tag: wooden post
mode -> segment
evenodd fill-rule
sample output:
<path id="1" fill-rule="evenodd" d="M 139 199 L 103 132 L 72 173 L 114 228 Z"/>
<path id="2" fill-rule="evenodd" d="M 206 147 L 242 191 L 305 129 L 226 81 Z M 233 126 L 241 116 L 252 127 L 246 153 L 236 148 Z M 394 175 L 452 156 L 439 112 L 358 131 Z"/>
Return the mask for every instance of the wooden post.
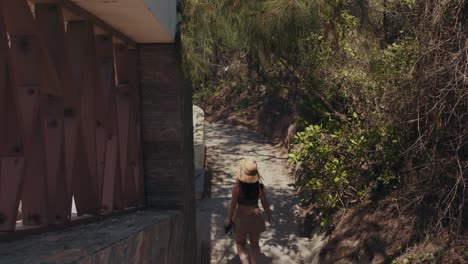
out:
<path id="1" fill-rule="evenodd" d="M 131 105 L 129 141 L 129 165 L 134 179 L 136 194 L 132 201 L 132 205 L 143 205 L 144 201 L 144 188 L 142 168 L 141 143 L 140 140 L 140 90 L 139 83 L 138 50 L 134 49 L 129 51 L 129 58 L 130 72 L 129 77 L 131 89 Z"/>
<path id="2" fill-rule="evenodd" d="M 110 213 L 113 211 L 119 211 L 124 209 L 122 191 L 122 181 L 120 168 L 119 138 L 118 117 L 115 96 L 113 94 L 109 102 L 110 114 L 106 151 L 105 172 L 103 188 L 103 196 L 102 207 L 103 213 Z"/>
<path id="3" fill-rule="evenodd" d="M 67 29 L 70 63 L 72 71 L 72 79 L 77 88 L 78 98 L 79 132 L 78 155 L 83 155 L 77 159 L 79 163 L 75 168 L 76 172 L 73 176 L 73 180 L 72 187 L 78 215 L 89 214 L 97 215 L 99 211 L 97 159 L 96 142 L 96 127 L 97 123 L 96 112 L 96 75 L 95 68 L 96 61 L 94 47 L 94 39 L 93 26 L 86 21 L 69 21 L 67 24 Z"/>
<path id="4" fill-rule="evenodd" d="M 21 139 L 19 118 L 16 95 L 11 84 L 8 66 L 8 41 L 5 27 L 3 21 L 2 6 L 0 3 L 0 128 L 0 222 L 0 231 L 14 231 L 15 229 L 18 211 L 21 184 L 24 173 L 24 156 Z"/>
<path id="5" fill-rule="evenodd" d="M 96 133 L 96 137 L 98 165 L 98 175 L 100 175 L 98 185 L 99 189 L 103 191 L 98 195 L 101 201 L 106 201 L 106 205 L 101 208 L 106 214 L 114 207 L 112 204 L 113 196 L 104 198 L 104 183 L 110 181 L 114 182 L 114 177 L 120 177 L 114 174 L 105 174 L 106 166 L 106 156 L 109 156 L 109 162 L 112 162 L 110 157 L 117 154 L 109 152 L 113 151 L 117 151 L 116 146 L 112 145 L 114 142 L 108 142 L 108 137 L 112 138 L 111 129 L 112 123 L 109 103 L 112 99 L 112 90 L 115 85 L 114 64 L 114 59 L 112 39 L 112 35 L 97 35 L 95 39 L 96 43 L 96 53 L 100 83 L 97 96 L 101 98 L 98 102 L 96 106 L 99 124 Z M 105 195 L 112 195 L 114 191 L 114 184 L 111 184 L 111 191 L 107 189 Z M 110 144 L 111 149 L 107 149 L 107 144 Z M 112 179 L 105 179 L 105 177 L 112 177 Z M 115 165 L 118 166 L 117 162 Z"/>
<path id="6" fill-rule="evenodd" d="M 18 103 L 21 115 L 22 135 L 26 166 L 21 198 L 22 202 L 23 220 L 23 225 L 49 225 L 49 210 L 47 200 L 48 193 L 43 138 L 42 122 L 40 112 L 41 100 L 45 94 L 54 94 L 54 87 L 45 86 L 54 78 L 50 75 L 43 76 L 44 73 L 48 73 L 50 65 L 46 59 L 41 40 L 38 35 L 36 24 L 28 6 L 25 0 L 11 1 L 2 0 L 2 9 L 9 11 L 3 13 L 6 29 L 10 37 L 10 50 L 12 79 L 17 95 Z"/>
<path id="7" fill-rule="evenodd" d="M 130 75 L 131 67 L 130 69 L 128 46 L 124 44 L 118 44 L 114 46 L 117 85 L 116 94 L 116 102 L 118 118 L 119 138 L 119 144 L 120 158 L 124 203 L 126 206 L 130 205 L 136 196 L 136 189 L 133 175 L 133 171 L 131 171 L 129 164 L 129 142 L 131 121 L 132 101 L 131 92 L 132 88 L 130 85 Z"/>
<path id="8" fill-rule="evenodd" d="M 56 75 L 58 83 L 58 89 L 60 96 L 53 97 L 49 95 L 43 105 L 45 138 L 44 140 L 46 148 L 46 169 L 48 177 L 48 188 L 51 222 L 63 222 L 70 219 L 71 207 L 71 194 L 70 187 L 71 177 L 69 180 L 65 172 L 65 167 L 64 158 L 65 154 L 64 141 L 64 127 L 65 123 L 64 116 L 64 91 L 69 90 L 71 75 L 69 71 L 65 46 L 65 41 L 64 22 L 60 7 L 56 4 L 35 4 L 36 21 L 45 42 L 47 52 L 50 56 L 54 71 L 51 73 Z"/>

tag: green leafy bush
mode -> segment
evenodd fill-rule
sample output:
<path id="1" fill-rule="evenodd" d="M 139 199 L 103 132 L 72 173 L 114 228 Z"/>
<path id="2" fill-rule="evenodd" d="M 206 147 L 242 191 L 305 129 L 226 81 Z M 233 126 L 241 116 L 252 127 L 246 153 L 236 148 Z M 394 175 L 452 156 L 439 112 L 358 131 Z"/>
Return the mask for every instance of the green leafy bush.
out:
<path id="1" fill-rule="evenodd" d="M 230 111 L 241 113 L 254 107 L 257 112 L 273 93 L 282 97 L 285 106 L 281 113 L 315 125 L 299 124 L 290 161 L 298 167 L 296 184 L 304 203 L 317 202 L 320 207 L 330 209 L 347 206 L 365 196 L 376 186 L 392 185 L 400 181 L 397 172 L 401 152 L 405 157 L 405 174 L 401 177 L 402 186 L 417 182 L 406 194 L 405 201 L 412 199 L 414 208 L 427 203 L 438 211 L 432 215 L 432 224 L 423 224 L 439 228 L 448 220 L 456 234 L 462 229 L 466 213 L 467 159 L 467 105 L 466 72 L 467 50 L 465 29 L 467 24 L 466 0 L 448 0 L 442 5 L 436 0 L 421 1 L 411 0 L 389 1 L 341 0 L 323 1 L 296 0 L 234 1 L 202 0 L 185 0 L 180 28 L 183 66 L 194 87 L 194 98 L 202 107 L 227 110 L 224 105 L 234 105 Z M 249 117 L 259 119 L 262 115 L 255 114 Z"/>
<path id="2" fill-rule="evenodd" d="M 289 155 L 289 160 L 292 164 L 297 165 L 296 183 L 299 187 L 301 201 L 306 204 L 315 203 L 323 209 L 333 209 L 346 206 L 364 197 L 375 183 L 379 182 L 384 185 L 396 184 L 398 180 L 396 166 L 399 160 L 399 140 L 396 134 L 389 128 L 378 128 L 370 130 L 360 128 L 357 123 L 352 126 L 334 130 L 328 129 L 321 125 L 309 125 L 295 136 L 293 144 L 293 150 Z"/>

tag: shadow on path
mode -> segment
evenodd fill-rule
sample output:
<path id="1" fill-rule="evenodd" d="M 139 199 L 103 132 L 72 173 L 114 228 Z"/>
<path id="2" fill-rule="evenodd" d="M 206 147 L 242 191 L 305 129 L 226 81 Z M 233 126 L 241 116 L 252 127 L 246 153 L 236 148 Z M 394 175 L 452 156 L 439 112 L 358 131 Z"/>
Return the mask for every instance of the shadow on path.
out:
<path id="1" fill-rule="evenodd" d="M 210 190 L 206 193 L 210 196 L 200 201 L 197 210 L 197 231 L 200 242 L 202 263 L 240 263 L 236 253 L 234 240 L 231 236 L 225 235 L 223 226 L 227 213 L 227 205 L 229 201 L 231 188 L 235 180 L 234 176 L 237 169 L 237 161 L 242 158 L 251 158 L 257 161 L 259 170 L 267 189 L 275 221 L 275 228 L 267 227 L 267 231 L 262 234 L 260 244 L 262 251 L 261 263 L 317 263 L 318 254 L 323 243 L 322 238 L 317 236 L 310 239 L 299 237 L 297 233 L 296 209 L 297 199 L 293 189 L 287 185 L 293 182 L 287 167 L 287 153 L 282 149 L 270 144 L 260 135 L 243 128 L 234 127 L 228 125 L 206 124 L 205 137 L 207 148 L 207 164 Z"/>

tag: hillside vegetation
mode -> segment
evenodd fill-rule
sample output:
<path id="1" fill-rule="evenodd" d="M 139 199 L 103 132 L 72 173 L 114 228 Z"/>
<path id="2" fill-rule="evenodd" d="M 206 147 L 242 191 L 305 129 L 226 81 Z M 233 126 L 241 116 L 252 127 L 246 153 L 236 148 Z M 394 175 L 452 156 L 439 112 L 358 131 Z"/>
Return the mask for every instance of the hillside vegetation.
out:
<path id="1" fill-rule="evenodd" d="M 454 263 L 468 261 L 467 233 L 468 103 L 468 8 L 465 0 L 227 0 L 184 0 L 180 28 L 183 63 L 187 75 L 193 83 L 194 99 L 212 119 L 245 125 L 280 140 L 288 147 L 290 163 L 295 166 L 296 188 L 309 218 L 304 224 L 327 231 L 330 238 L 322 252 L 322 260 L 327 263 L 434 263 L 450 261 Z"/>

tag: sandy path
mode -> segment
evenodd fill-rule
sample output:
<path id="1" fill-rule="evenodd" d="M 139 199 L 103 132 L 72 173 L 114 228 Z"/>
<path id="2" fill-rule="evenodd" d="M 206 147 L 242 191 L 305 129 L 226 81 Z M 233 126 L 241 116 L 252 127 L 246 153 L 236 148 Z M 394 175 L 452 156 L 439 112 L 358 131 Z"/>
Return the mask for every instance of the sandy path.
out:
<path id="1" fill-rule="evenodd" d="M 202 263 L 241 263 L 236 255 L 235 244 L 233 238 L 224 234 L 223 224 L 227 213 L 227 207 L 237 165 L 236 161 L 242 158 L 251 158 L 256 160 L 265 184 L 267 188 L 275 222 L 275 227 L 269 228 L 262 234 L 261 245 L 262 252 L 261 263 L 315 263 L 322 243 L 321 237 L 316 236 L 312 239 L 298 237 L 294 209 L 297 202 L 293 189 L 287 185 L 293 181 L 289 176 L 289 172 L 287 168 L 287 153 L 280 148 L 270 144 L 260 135 L 242 128 L 216 124 L 206 124 L 205 133 L 207 149 L 207 166 L 211 171 L 213 178 L 211 182 L 211 197 L 200 200 L 197 210 L 197 231 L 200 242 Z"/>

